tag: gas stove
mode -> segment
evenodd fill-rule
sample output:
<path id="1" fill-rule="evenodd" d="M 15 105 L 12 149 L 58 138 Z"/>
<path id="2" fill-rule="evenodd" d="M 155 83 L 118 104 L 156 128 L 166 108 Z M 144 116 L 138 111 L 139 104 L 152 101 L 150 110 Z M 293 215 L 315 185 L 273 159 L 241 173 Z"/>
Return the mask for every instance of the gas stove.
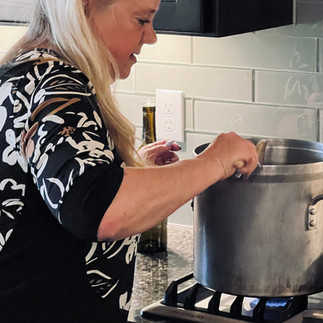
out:
<path id="1" fill-rule="evenodd" d="M 213 323 L 230 322 L 234 323 L 243 322 L 254 322 L 273 323 L 284 322 L 299 323 L 301 322 L 306 323 L 323 322 L 323 293 L 311 295 L 302 295 L 300 296 L 272 298 L 268 297 L 256 298 L 252 297 L 231 295 L 219 292 L 206 288 L 194 280 L 193 273 L 172 282 L 165 292 L 163 299 L 152 304 L 146 307 L 141 311 L 141 315 L 145 318 L 150 319 L 168 319 L 174 322 L 182 322 Z M 186 284 L 192 280 L 192 285 L 183 289 L 179 290 L 180 285 Z"/>

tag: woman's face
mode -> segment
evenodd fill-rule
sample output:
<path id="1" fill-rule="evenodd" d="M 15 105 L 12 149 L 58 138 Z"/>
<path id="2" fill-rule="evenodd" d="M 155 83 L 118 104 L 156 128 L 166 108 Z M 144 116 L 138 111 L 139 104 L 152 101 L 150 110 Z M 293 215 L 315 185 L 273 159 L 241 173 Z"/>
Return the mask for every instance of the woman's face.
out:
<path id="1" fill-rule="evenodd" d="M 85 0 L 85 8 L 87 16 L 95 33 L 102 41 L 115 59 L 119 70 L 120 78 L 128 78 L 132 65 L 136 63 L 136 59 L 135 55 L 139 55 L 143 44 L 152 44 L 156 42 L 157 38 L 153 28 L 152 22 L 161 0 L 113 0 L 112 3 L 106 6 L 102 6 L 102 1 L 98 0 Z"/>

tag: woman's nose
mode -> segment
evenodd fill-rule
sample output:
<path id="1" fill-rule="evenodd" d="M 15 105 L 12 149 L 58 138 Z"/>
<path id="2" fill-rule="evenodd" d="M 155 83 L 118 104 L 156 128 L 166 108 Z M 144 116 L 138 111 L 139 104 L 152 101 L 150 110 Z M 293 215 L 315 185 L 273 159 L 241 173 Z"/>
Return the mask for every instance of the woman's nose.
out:
<path id="1" fill-rule="evenodd" d="M 148 27 L 145 31 L 143 37 L 143 43 L 149 44 L 153 44 L 156 43 L 157 40 L 157 36 L 152 24 L 151 24 L 146 27 Z"/>

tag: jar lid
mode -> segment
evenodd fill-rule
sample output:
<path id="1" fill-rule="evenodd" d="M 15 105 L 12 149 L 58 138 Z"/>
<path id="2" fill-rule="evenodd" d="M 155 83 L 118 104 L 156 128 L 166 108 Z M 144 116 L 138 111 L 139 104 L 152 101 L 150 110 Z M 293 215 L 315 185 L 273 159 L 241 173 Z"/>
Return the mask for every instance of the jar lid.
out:
<path id="1" fill-rule="evenodd" d="M 156 105 L 156 103 L 155 99 L 149 98 L 147 99 L 143 102 L 142 107 L 155 107 Z"/>

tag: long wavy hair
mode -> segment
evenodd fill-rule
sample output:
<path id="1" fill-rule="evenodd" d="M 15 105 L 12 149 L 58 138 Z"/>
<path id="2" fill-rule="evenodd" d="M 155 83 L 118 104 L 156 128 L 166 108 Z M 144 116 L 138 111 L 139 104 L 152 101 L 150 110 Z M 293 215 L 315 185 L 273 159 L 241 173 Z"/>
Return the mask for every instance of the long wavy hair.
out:
<path id="1" fill-rule="evenodd" d="M 100 40 L 96 37 L 91 28 L 85 12 L 83 0 L 33 0 L 35 1 L 30 20 L 30 24 L 25 35 L 19 40 L 13 46 L 6 54 L 1 61 L 0 64 L 9 62 L 21 53 L 37 47 L 45 47 L 56 51 L 64 60 L 77 68 L 87 76 L 93 85 L 95 90 L 99 107 L 105 124 L 121 157 L 128 166 L 137 166 L 141 164 L 134 146 L 135 140 L 135 128 L 125 117 L 120 111 L 111 90 L 111 86 L 113 81 L 107 62 L 111 65 L 114 75 L 118 75 L 118 70 L 112 56 Z M 110 4 L 116 0 L 97 0 L 99 5 L 106 6 Z"/>

